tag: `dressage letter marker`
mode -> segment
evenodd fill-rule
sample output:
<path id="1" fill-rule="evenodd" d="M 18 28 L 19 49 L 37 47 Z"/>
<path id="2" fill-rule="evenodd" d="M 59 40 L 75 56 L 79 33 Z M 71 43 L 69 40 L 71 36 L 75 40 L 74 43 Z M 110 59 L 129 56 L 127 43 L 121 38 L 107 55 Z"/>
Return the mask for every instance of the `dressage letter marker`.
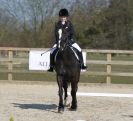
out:
<path id="1" fill-rule="evenodd" d="M 43 51 L 39 51 L 31 50 L 29 54 L 29 70 L 48 70 L 49 68 L 50 60 L 49 56 L 50 58 L 50 51 L 44 51 L 46 52 Z"/>
<path id="2" fill-rule="evenodd" d="M 77 92 L 77 96 L 90 96 L 103 97 L 122 97 L 133 98 L 133 94 L 125 94 L 111 93 L 87 93 L 81 92 Z M 68 92 L 68 95 L 70 95 L 70 92 Z"/>

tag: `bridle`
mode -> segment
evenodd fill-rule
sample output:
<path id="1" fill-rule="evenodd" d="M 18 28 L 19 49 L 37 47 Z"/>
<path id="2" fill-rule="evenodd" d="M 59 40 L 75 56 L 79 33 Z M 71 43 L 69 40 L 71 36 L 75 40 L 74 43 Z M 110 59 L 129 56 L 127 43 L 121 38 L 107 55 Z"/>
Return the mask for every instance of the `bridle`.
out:
<path id="1" fill-rule="evenodd" d="M 68 38 L 68 34 L 66 30 L 63 28 L 64 29 L 60 29 L 58 30 L 59 38 L 57 46 L 60 51 L 63 51 L 66 47 L 70 45 L 69 42 Z"/>

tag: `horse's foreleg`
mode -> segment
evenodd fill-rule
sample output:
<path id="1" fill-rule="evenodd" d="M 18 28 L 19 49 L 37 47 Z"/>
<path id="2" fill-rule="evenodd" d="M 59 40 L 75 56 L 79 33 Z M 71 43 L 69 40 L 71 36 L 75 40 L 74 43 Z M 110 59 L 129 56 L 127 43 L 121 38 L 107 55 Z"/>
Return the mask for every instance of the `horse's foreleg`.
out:
<path id="1" fill-rule="evenodd" d="M 77 88 L 77 82 L 71 82 L 71 89 L 72 87 L 71 91 L 72 101 L 71 108 L 72 110 L 76 110 L 77 108 L 77 101 L 76 94 L 78 86 Z"/>
<path id="2" fill-rule="evenodd" d="M 63 84 L 62 79 L 59 75 L 57 78 L 57 82 L 59 87 L 59 101 L 58 112 L 63 111 L 64 111 L 63 97 Z"/>
<path id="3" fill-rule="evenodd" d="M 64 80 L 63 82 L 64 94 L 64 106 L 69 106 L 71 104 L 69 103 L 68 102 L 68 93 L 67 95 L 68 84 L 67 80 Z"/>
<path id="4" fill-rule="evenodd" d="M 64 100 L 68 97 L 67 92 L 68 84 L 67 86 L 67 81 L 65 79 L 63 82 L 64 94 Z"/>

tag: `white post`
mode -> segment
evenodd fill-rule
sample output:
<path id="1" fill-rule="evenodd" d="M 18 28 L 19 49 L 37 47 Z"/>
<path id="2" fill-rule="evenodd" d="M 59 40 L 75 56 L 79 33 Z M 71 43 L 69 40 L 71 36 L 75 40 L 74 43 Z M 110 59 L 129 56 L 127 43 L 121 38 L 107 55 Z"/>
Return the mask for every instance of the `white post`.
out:
<path id="1" fill-rule="evenodd" d="M 108 53 L 107 56 L 107 75 L 106 82 L 107 84 L 111 84 L 111 53 Z"/>

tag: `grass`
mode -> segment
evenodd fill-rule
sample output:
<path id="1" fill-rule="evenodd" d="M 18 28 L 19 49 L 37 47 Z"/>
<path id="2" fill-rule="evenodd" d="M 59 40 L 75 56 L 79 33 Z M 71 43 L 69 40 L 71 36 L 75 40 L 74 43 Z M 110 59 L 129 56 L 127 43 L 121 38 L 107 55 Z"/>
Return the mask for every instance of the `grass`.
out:
<path id="1" fill-rule="evenodd" d="M 23 74 L 18 73 L 14 73 L 13 76 L 13 80 L 18 80 L 23 81 L 27 80 L 28 81 L 49 81 L 56 82 L 56 77 L 55 73 L 21 73 Z M 80 82 L 85 83 L 106 83 L 106 76 L 91 76 L 87 74 L 83 74 L 83 72 L 80 77 Z M 111 82 L 117 84 L 133 84 L 133 77 L 120 77 L 112 76 L 111 78 Z M 0 73 L 1 77 L 0 78 L 2 80 L 7 80 L 7 73 Z"/>
<path id="2" fill-rule="evenodd" d="M 111 82 L 115 84 L 133 84 L 133 77 L 114 77 L 113 75 L 112 80 Z"/>
<path id="3" fill-rule="evenodd" d="M 14 121 L 14 118 L 12 117 L 10 117 L 9 121 Z"/>
<path id="4" fill-rule="evenodd" d="M 0 80 L 7 80 L 8 79 L 7 75 L 8 77 L 7 73 L 0 73 Z"/>
<path id="5" fill-rule="evenodd" d="M 14 73 L 13 79 L 16 80 L 25 80 L 38 81 L 56 81 L 56 78 L 55 73 L 21 73 L 23 74 L 18 73 Z"/>

